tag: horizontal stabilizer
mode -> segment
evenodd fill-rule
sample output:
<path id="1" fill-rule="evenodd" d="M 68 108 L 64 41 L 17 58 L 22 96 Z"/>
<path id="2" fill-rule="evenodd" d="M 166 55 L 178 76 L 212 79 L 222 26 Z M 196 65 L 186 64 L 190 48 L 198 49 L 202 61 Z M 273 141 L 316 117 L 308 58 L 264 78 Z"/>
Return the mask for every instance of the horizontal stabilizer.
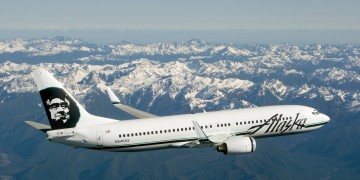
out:
<path id="1" fill-rule="evenodd" d="M 25 123 L 39 130 L 44 132 L 45 133 L 50 130 L 51 130 L 51 127 L 48 125 L 35 122 L 31 121 L 24 121 Z"/>
<path id="2" fill-rule="evenodd" d="M 119 99 L 116 96 L 110 88 L 107 88 L 107 92 L 111 101 L 115 107 L 116 107 L 122 110 L 123 111 L 128 113 L 136 117 L 141 119 L 144 118 L 151 118 L 158 117 L 158 116 L 142 111 L 128 106 L 120 103 Z"/>

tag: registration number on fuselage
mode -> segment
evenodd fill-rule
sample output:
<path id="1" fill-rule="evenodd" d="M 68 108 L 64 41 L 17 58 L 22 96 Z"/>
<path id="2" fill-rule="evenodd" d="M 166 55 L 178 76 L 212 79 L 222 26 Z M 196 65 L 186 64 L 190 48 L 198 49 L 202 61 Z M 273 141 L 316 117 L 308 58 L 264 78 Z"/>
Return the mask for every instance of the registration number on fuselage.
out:
<path id="1" fill-rule="evenodd" d="M 121 139 L 119 140 L 115 140 L 115 143 L 121 143 L 130 142 L 130 139 Z"/>

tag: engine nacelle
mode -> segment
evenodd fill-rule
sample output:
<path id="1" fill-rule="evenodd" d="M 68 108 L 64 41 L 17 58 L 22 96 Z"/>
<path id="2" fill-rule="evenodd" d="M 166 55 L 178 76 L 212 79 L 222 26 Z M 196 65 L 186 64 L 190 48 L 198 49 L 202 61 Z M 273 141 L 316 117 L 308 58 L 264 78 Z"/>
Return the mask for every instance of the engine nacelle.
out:
<path id="1" fill-rule="evenodd" d="M 235 155 L 237 154 L 250 153 L 255 151 L 256 149 L 256 144 L 255 139 L 251 137 L 235 136 L 233 137 L 231 137 L 224 142 L 224 143 L 220 145 L 216 148 L 218 152 L 222 152 L 225 154 Z"/>

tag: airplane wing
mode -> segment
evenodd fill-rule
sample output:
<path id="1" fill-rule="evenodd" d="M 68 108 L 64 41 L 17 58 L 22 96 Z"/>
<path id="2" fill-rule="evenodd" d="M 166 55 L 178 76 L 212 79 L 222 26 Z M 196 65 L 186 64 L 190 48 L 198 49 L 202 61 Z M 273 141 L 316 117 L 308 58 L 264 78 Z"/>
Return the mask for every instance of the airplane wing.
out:
<path id="1" fill-rule="evenodd" d="M 204 137 L 211 142 L 215 143 L 216 144 L 221 143 L 228 139 L 230 137 L 234 135 L 230 134 L 222 134 L 212 135 L 210 136 L 206 135 L 199 125 L 196 121 L 192 121 L 197 135 L 199 139 Z"/>
<path id="2" fill-rule="evenodd" d="M 196 134 L 198 139 L 191 141 L 183 142 L 179 142 L 171 144 L 171 146 L 176 147 L 185 147 L 189 148 L 196 147 L 199 145 L 201 145 L 201 141 L 206 140 L 216 144 L 213 146 L 219 145 L 226 141 L 226 140 L 235 135 L 229 134 L 225 134 L 209 135 L 211 136 L 206 135 L 199 125 L 196 121 L 192 121 L 195 129 Z"/>
<path id="3" fill-rule="evenodd" d="M 136 117 L 141 119 L 144 118 L 151 118 L 158 117 L 158 116 L 142 111 L 128 106 L 120 103 L 119 99 L 116 96 L 110 88 L 107 88 L 107 92 L 110 99 L 113 105 L 118 108 Z"/>
<path id="4" fill-rule="evenodd" d="M 31 121 L 24 121 L 25 123 L 45 133 L 50 130 L 51 130 L 51 127 L 48 125 L 35 122 Z"/>

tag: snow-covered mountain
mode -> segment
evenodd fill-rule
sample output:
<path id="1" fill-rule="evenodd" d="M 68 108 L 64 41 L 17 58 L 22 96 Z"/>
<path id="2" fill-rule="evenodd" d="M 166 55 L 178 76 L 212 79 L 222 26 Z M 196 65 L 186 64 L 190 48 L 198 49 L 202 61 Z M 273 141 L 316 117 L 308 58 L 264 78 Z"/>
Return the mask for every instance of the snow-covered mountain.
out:
<path id="1" fill-rule="evenodd" d="M 266 73 L 249 73 L 241 62 L 233 62 L 224 60 L 211 63 L 206 63 L 202 61 L 172 61 L 163 63 L 146 59 L 140 59 L 129 62 L 117 65 L 104 65 L 45 63 L 32 65 L 7 62 L 0 64 L 0 94 L 7 94 L 23 92 L 33 92 L 37 90 L 31 77 L 30 72 L 39 67 L 50 70 L 60 81 L 66 82 L 66 86 L 74 95 L 83 96 L 88 94 L 89 90 L 98 91 L 103 91 L 110 86 L 124 101 L 136 94 L 141 94 L 133 105 L 138 106 L 146 101 L 148 108 L 161 97 L 167 96 L 175 103 L 179 103 L 185 106 L 189 105 L 191 110 L 228 108 L 238 108 L 265 105 L 261 102 L 268 97 L 268 93 L 276 99 L 264 104 L 274 104 L 301 99 L 312 101 L 314 97 L 327 102 L 343 104 L 350 111 L 360 111 L 359 103 L 360 99 L 359 94 L 360 76 L 356 71 L 348 71 L 333 67 L 328 69 L 315 69 L 311 74 L 299 73 L 295 70 L 283 70 Z M 0 102 L 6 102 L 6 96 Z"/>
<path id="2" fill-rule="evenodd" d="M 42 39 L 24 40 L 20 39 L 12 40 L 0 40 L 0 53 L 3 62 L 7 58 L 11 59 L 17 56 L 23 55 L 27 58 L 35 57 L 40 58 L 46 56 L 62 55 L 67 56 L 62 62 L 65 60 L 69 62 L 84 61 L 90 62 L 95 61 L 105 61 L 109 63 L 110 60 L 117 62 L 142 58 L 146 58 L 157 61 L 192 60 L 201 59 L 217 61 L 222 59 L 231 60 L 250 60 L 255 65 L 263 67 L 278 67 L 290 62 L 295 63 L 298 61 L 308 61 L 314 64 L 330 61 L 333 62 L 342 62 L 344 59 L 349 60 L 359 67 L 359 62 L 358 57 L 360 53 L 360 46 L 346 45 L 320 45 L 316 44 L 305 46 L 299 46 L 291 44 L 258 45 L 258 44 L 243 46 L 238 46 L 234 44 L 213 44 L 196 39 L 186 42 L 164 43 L 156 43 L 140 45 L 127 42 L 116 44 L 111 44 L 104 46 L 99 46 L 77 39 L 65 37 L 58 37 L 51 39 Z M 58 58 L 48 58 L 42 62 L 55 62 L 60 57 L 56 56 Z"/>
<path id="3" fill-rule="evenodd" d="M 128 43 L 109 45 L 101 47 L 76 39 L 64 37 L 57 37 L 53 39 L 44 39 L 0 41 L 0 92 L 10 93 L 35 91 L 34 85 L 29 74 L 34 68 L 40 66 L 53 72 L 76 95 L 85 95 L 90 89 L 103 91 L 108 85 L 116 92 L 120 94 L 121 99 L 133 98 L 132 105 L 145 107 L 148 111 L 159 98 L 166 96 L 175 103 L 179 103 L 191 110 L 249 107 L 270 104 L 277 104 L 291 101 L 298 102 L 302 100 L 319 100 L 341 104 L 349 111 L 360 111 L 359 91 L 360 83 L 360 47 L 347 45 L 310 45 L 301 47 L 291 44 L 237 46 L 233 44 L 213 44 L 198 40 L 192 40 L 188 42 L 164 43 L 157 43 L 142 45 Z M 134 98 L 134 94 L 144 96 L 146 100 L 139 96 Z M 0 102 L 6 102 L 2 98 Z"/>

